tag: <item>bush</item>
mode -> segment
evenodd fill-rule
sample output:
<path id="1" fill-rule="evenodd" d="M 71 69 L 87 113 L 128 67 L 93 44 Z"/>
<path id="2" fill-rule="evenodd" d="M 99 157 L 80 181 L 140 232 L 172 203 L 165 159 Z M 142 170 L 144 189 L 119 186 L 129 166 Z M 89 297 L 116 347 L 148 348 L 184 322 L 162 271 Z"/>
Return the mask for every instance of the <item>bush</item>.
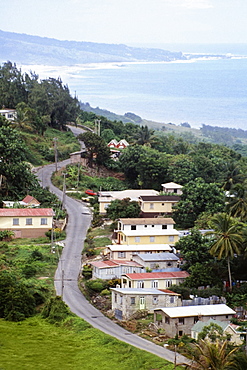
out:
<path id="1" fill-rule="evenodd" d="M 41 314 L 43 318 L 46 318 L 49 322 L 53 324 L 61 322 L 67 318 L 70 314 L 70 311 L 67 305 L 63 302 L 61 297 L 59 296 L 54 297 L 56 298 L 52 297 L 48 300 L 43 309 Z"/>
<path id="2" fill-rule="evenodd" d="M 99 293 L 100 293 L 105 289 L 107 288 L 107 282 L 103 280 L 99 279 L 94 279 L 96 280 L 90 280 L 86 281 L 85 285 L 90 294 Z"/>

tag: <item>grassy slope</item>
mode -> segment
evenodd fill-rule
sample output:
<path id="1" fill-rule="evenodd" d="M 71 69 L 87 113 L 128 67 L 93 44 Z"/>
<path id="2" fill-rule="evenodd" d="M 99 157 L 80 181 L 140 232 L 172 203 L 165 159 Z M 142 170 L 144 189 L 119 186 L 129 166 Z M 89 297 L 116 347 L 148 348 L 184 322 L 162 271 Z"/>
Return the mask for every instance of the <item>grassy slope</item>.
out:
<path id="1" fill-rule="evenodd" d="M 80 321 L 81 331 L 76 333 L 67 329 L 54 326 L 41 319 L 38 316 L 19 323 L 7 322 L 2 319 L 0 321 L 0 366 L 1 370 L 27 370 L 35 369 L 44 370 L 48 369 L 57 370 L 81 369 L 92 370 L 107 370 L 111 369 L 118 370 L 130 370 L 173 369 L 174 365 L 167 362 L 151 354 L 137 349 L 115 339 L 91 327 L 81 319 L 77 319 L 77 328 Z"/>

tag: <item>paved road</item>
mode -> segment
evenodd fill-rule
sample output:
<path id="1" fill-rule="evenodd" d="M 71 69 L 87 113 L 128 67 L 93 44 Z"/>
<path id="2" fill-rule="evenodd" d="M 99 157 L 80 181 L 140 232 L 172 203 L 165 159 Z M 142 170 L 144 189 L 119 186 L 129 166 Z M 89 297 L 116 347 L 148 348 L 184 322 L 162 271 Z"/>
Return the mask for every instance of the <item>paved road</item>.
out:
<path id="1" fill-rule="evenodd" d="M 83 243 L 86 236 L 87 230 L 91 222 L 91 215 L 87 207 L 81 203 L 66 196 L 65 201 L 65 205 L 68 215 L 68 222 L 66 230 L 66 237 L 65 246 L 62 253 L 55 276 L 55 286 L 57 294 L 63 296 L 63 299 L 73 312 L 88 322 L 94 327 L 116 338 L 134 346 L 152 353 L 169 361 L 174 363 L 174 353 L 166 349 L 127 331 L 122 328 L 103 315 L 102 313 L 90 304 L 79 290 L 77 282 L 78 276 L 81 266 L 81 252 L 83 248 Z M 50 179 L 51 175 L 55 170 L 55 165 L 53 164 L 40 168 L 37 175 L 41 183 L 44 187 L 48 186 L 51 192 L 55 193 L 61 199 L 63 193 L 52 184 Z M 61 168 L 69 163 L 69 159 L 59 163 L 58 168 Z M 179 363 L 187 361 L 183 356 L 178 355 L 177 360 Z M 64 283 L 62 287 L 62 279 Z"/>

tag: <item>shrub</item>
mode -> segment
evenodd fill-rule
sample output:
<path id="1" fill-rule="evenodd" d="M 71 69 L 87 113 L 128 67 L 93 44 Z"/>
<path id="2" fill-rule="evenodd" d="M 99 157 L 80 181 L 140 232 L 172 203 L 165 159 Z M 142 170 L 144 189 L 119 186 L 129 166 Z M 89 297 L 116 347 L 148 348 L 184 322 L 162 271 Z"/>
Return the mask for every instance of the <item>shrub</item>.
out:
<path id="1" fill-rule="evenodd" d="M 96 280 L 90 280 L 86 281 L 85 285 L 89 292 L 89 293 L 93 294 L 94 293 L 99 293 L 103 291 L 107 286 L 107 282 L 103 280 L 99 279 L 94 279 Z"/>
<path id="2" fill-rule="evenodd" d="M 61 297 L 59 296 L 54 297 L 51 297 L 46 303 L 41 313 L 42 317 L 46 318 L 49 322 L 53 324 L 61 322 L 67 318 L 70 314 L 70 311 L 67 305 L 63 302 Z"/>

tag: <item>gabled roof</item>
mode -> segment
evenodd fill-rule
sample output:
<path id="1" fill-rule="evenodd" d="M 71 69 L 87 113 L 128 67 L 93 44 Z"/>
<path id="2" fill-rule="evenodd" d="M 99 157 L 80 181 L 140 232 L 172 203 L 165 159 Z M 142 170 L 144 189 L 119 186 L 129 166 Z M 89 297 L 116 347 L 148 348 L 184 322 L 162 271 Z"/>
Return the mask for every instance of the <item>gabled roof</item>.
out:
<path id="1" fill-rule="evenodd" d="M 236 313 L 236 312 L 224 304 L 216 304 L 212 305 L 201 305 L 193 306 L 171 307 L 166 307 L 158 309 L 161 310 L 168 316 L 172 318 L 182 317 L 201 316 L 207 316 L 228 315 L 232 315 Z"/>
<path id="2" fill-rule="evenodd" d="M 161 272 L 141 273 L 127 273 L 123 275 L 125 276 L 132 280 L 141 280 L 160 279 L 179 278 L 185 278 L 189 276 L 189 273 L 185 271 L 178 271 L 174 272 Z"/>
<path id="3" fill-rule="evenodd" d="M 17 208 L 4 208 L 0 209 L 0 217 L 29 217 L 48 216 L 53 216 L 55 215 L 53 210 L 50 208 L 25 208 L 21 209 Z"/>
<path id="4" fill-rule="evenodd" d="M 138 257 L 144 261 L 146 262 L 165 261 L 177 261 L 180 259 L 173 253 L 162 253 L 148 254 L 144 253 L 146 254 L 138 254 Z"/>
<path id="5" fill-rule="evenodd" d="M 120 218 L 118 221 L 122 222 L 125 225 L 168 225 L 175 224 L 174 220 L 171 218 L 165 218 L 161 217 L 163 218 Z"/>
<path id="6" fill-rule="evenodd" d="M 28 204 L 31 202 L 33 202 L 37 204 L 41 204 L 40 203 L 37 199 L 30 195 L 27 195 L 22 201 Z"/>
<path id="7" fill-rule="evenodd" d="M 172 189 L 176 189 L 174 188 L 178 189 L 182 189 L 180 188 L 184 187 L 178 184 L 173 182 L 168 182 L 170 183 L 161 184 L 161 186 L 167 188 Z"/>
<path id="8" fill-rule="evenodd" d="M 147 196 L 143 195 L 145 196 L 140 196 L 140 199 L 143 201 L 161 202 L 173 202 L 177 201 L 177 203 L 180 199 L 180 196 L 172 195 L 161 195 L 151 196 Z"/>
<path id="9" fill-rule="evenodd" d="M 101 268 L 117 267 L 122 265 L 125 266 L 142 267 L 139 263 L 133 261 L 121 260 L 106 260 L 104 261 L 94 261 L 90 262 L 91 265 L 96 267 Z"/>

